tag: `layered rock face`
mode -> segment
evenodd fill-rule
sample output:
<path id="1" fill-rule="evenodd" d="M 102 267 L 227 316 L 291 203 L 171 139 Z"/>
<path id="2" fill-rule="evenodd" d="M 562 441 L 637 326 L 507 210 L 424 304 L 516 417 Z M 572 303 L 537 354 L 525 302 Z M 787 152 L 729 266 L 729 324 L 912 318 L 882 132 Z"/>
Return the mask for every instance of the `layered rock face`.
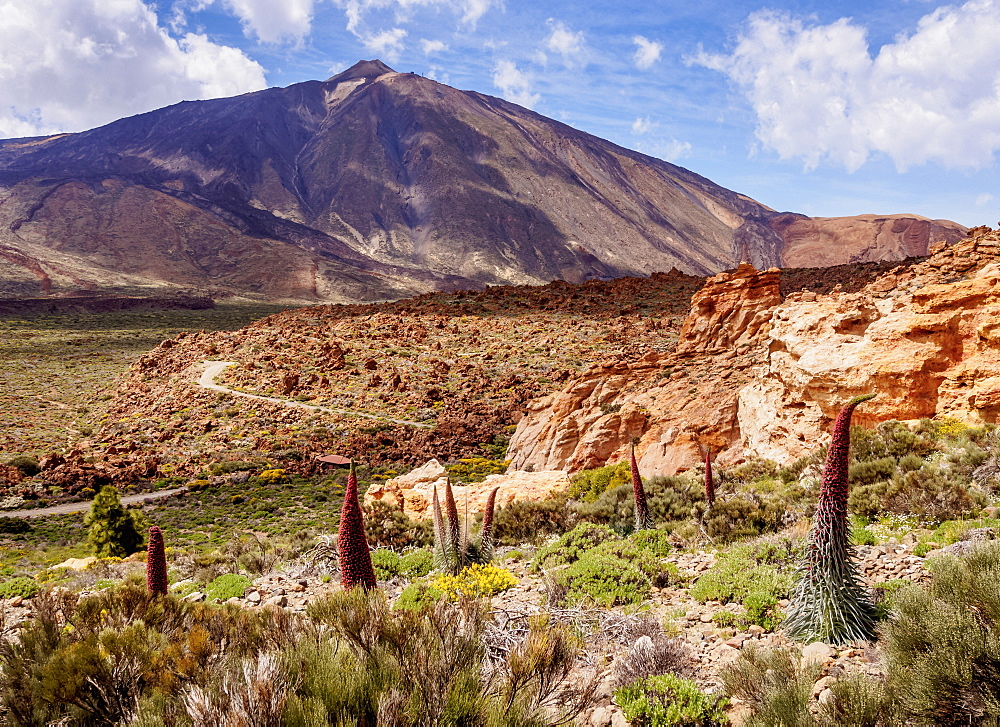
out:
<path id="1" fill-rule="evenodd" d="M 1000 232 L 985 232 L 951 247 L 941 245 L 927 261 L 890 270 L 854 293 L 792 292 L 781 302 L 779 270 L 759 273 L 748 266 L 713 277 L 693 296 L 691 311 L 682 329 L 676 353 L 657 354 L 630 365 L 605 364 L 591 369 L 558 392 L 532 402 L 513 437 L 508 454 L 513 467 L 579 470 L 625 459 L 630 441 L 636 439 L 643 475 L 669 474 L 698 465 L 700 447 L 723 450 L 718 459 L 723 465 L 754 456 L 788 464 L 826 441 L 828 427 L 845 401 L 861 393 L 879 393 L 856 418 L 861 425 L 890 419 L 907 420 L 946 415 L 970 422 L 996 422 L 1000 416 Z"/>
<path id="2" fill-rule="evenodd" d="M 751 265 L 741 265 L 737 270 L 713 276 L 692 298 L 692 309 L 683 326 L 676 353 L 652 353 L 635 362 L 613 361 L 598 364 L 558 392 L 529 404 L 528 411 L 512 437 L 508 454 L 513 469 L 587 469 L 626 458 L 630 443 L 636 438 L 640 470 L 644 476 L 672 473 L 698 465 L 704 448 L 721 451 L 739 441 L 736 413 L 739 388 L 748 382 L 751 368 L 762 363 L 759 346 L 753 346 L 766 331 L 773 307 L 780 302 L 778 271 L 757 272 Z"/>
<path id="3" fill-rule="evenodd" d="M 1000 238 L 994 233 L 944 249 L 924 263 L 900 274 L 889 274 L 857 294 L 793 295 L 776 310 L 771 323 L 768 366 L 759 379 L 739 393 L 739 424 L 746 452 L 784 462 L 815 448 L 826 425 L 847 398 L 870 391 L 879 394 L 858 416 L 859 423 L 896 419 L 909 420 L 948 414 L 971 423 L 996 422 L 1000 416 Z"/>

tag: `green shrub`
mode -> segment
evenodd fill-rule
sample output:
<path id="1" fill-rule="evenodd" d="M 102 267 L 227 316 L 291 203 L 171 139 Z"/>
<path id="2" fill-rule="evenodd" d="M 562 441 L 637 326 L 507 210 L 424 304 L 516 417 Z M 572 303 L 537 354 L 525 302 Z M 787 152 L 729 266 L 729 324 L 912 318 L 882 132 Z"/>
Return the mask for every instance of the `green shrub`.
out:
<path id="1" fill-rule="evenodd" d="M 371 559 L 377 581 L 385 581 L 389 580 L 400 573 L 400 555 L 394 551 L 383 548 L 379 548 L 371 552 Z"/>
<path id="2" fill-rule="evenodd" d="M 673 549 L 670 540 L 670 535 L 666 531 L 649 529 L 639 531 L 632 533 L 628 539 L 642 549 L 647 551 L 659 558 L 666 557 Z"/>
<path id="3" fill-rule="evenodd" d="M 516 500 L 504 507 L 498 508 L 494 516 L 493 535 L 495 543 L 499 545 L 519 545 L 525 543 L 535 543 L 554 534 L 562 534 L 572 529 L 580 520 L 579 514 L 567 505 L 567 493 L 559 493 L 540 501 Z"/>
<path id="4" fill-rule="evenodd" d="M 704 517 L 704 527 L 709 536 L 725 542 L 759 536 L 767 533 L 776 532 L 782 524 L 784 515 L 787 511 L 786 503 L 782 498 L 770 496 L 762 496 L 755 493 L 740 493 L 718 499 Z"/>
<path id="5" fill-rule="evenodd" d="M 536 553 L 531 565 L 532 570 L 543 570 L 572 563 L 579 559 L 585 552 L 602 543 L 617 539 L 616 533 L 608 527 L 588 522 L 583 522 L 551 544 L 539 549 Z"/>
<path id="6" fill-rule="evenodd" d="M 31 477 L 37 474 L 41 471 L 39 465 L 38 459 L 33 456 L 27 455 L 18 455 L 9 459 L 6 464 L 19 470 L 25 477 Z"/>
<path id="7" fill-rule="evenodd" d="M 929 464 L 920 469 L 897 472 L 891 480 L 858 486 L 851 491 L 849 499 L 849 508 L 852 513 L 864 517 L 872 518 L 882 513 L 919 515 L 925 521 L 941 521 L 957 517 L 987 502 L 982 495 L 970 490 L 966 481 L 954 471 L 944 471 Z"/>
<path id="8" fill-rule="evenodd" d="M 724 603 L 740 603 L 745 609 L 744 621 L 746 625 L 755 623 L 769 630 L 776 628 L 783 618 L 777 606 L 778 600 L 787 597 L 792 585 L 791 566 L 797 559 L 796 548 L 787 538 L 734 547 L 694 583 L 690 590 L 690 595 L 700 602 L 715 600 Z"/>
<path id="9" fill-rule="evenodd" d="M 0 533 L 9 534 L 22 534 L 31 531 L 31 525 L 26 518 L 10 517 L 0 516 Z"/>
<path id="10" fill-rule="evenodd" d="M 399 562 L 399 574 L 411 579 L 422 577 L 427 575 L 433 570 L 434 564 L 434 556 L 433 551 L 427 548 L 409 551 L 401 556 Z"/>
<path id="11" fill-rule="evenodd" d="M 32 598 L 41 590 L 41 586 L 32 578 L 23 576 L 7 580 L 0 584 L 0 597 L 5 598 L 13 598 L 15 597 Z"/>
<path id="12" fill-rule="evenodd" d="M 594 469 L 580 471 L 571 478 L 570 497 L 587 502 L 591 502 L 607 491 L 625 485 L 631 486 L 630 473 L 628 462 L 613 464 Z"/>
<path id="13" fill-rule="evenodd" d="M 420 611 L 432 606 L 439 601 L 445 598 L 444 592 L 425 582 L 413 582 L 403 589 L 392 608 L 400 610 Z"/>
<path id="14" fill-rule="evenodd" d="M 616 703 L 621 707 L 626 718 L 630 724 L 643 727 L 692 726 L 706 727 L 728 724 L 726 714 L 727 700 L 721 697 L 707 695 L 699 689 L 696 683 L 670 674 L 650 676 L 630 686 L 619 688 L 614 694 Z"/>
<path id="15" fill-rule="evenodd" d="M 793 726 L 797 727 L 815 724 L 808 709 L 812 689 L 822 670 L 822 664 L 814 660 L 802 665 L 799 651 L 788 648 L 775 648 L 763 649 L 752 643 L 742 650 L 737 660 L 724 670 L 720 675 L 726 695 L 739 699 L 749 707 L 750 713 L 743 723 L 749 727 Z"/>
<path id="16" fill-rule="evenodd" d="M 832 699 L 820 703 L 817 715 L 821 725 L 856 725 L 860 727 L 892 727 L 903 724 L 898 714 L 896 705 L 886 687 L 884 680 L 861 673 L 854 673 L 838 679 L 830 684 Z"/>
<path id="17" fill-rule="evenodd" d="M 883 625 L 883 645 L 886 662 L 889 691 L 896 701 L 899 714 L 914 723 L 948 725 L 993 723 L 1000 718 L 1000 561 L 1000 543 L 989 542 L 976 547 L 963 557 L 945 555 L 927 560 L 933 579 L 927 588 L 911 585 L 902 587 L 892 596 L 893 616 Z"/>
<path id="18" fill-rule="evenodd" d="M 556 582 L 566 588 L 566 597 L 570 602 L 589 601 L 608 607 L 619 605 L 640 603 L 648 597 L 654 578 L 662 585 L 678 581 L 679 575 L 675 565 L 662 563 L 659 558 L 630 540 L 610 540 L 588 549 L 556 575 Z"/>
<path id="19" fill-rule="evenodd" d="M 690 474 L 669 477 L 655 477 L 643 482 L 651 518 L 655 524 L 674 523 L 694 517 L 700 517 L 705 508 L 703 483 Z M 609 489 L 590 502 L 573 503 L 572 507 L 583 520 L 608 525 L 616 531 L 626 533 L 634 529 L 634 498 L 631 483 Z"/>
<path id="20" fill-rule="evenodd" d="M 205 587 L 205 593 L 207 600 L 213 600 L 226 601 L 231 598 L 236 597 L 243 597 L 247 588 L 252 585 L 250 579 L 242 574 L 221 574 Z"/>

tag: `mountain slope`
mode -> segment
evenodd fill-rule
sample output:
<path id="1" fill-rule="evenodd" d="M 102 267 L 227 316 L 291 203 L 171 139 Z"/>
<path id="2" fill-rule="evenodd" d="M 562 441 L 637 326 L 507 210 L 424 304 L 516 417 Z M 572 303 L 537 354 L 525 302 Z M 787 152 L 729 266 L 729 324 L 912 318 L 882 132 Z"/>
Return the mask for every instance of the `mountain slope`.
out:
<path id="1" fill-rule="evenodd" d="M 617 146 L 497 98 L 458 90 L 416 75 L 396 73 L 379 61 L 364 61 L 324 82 L 307 82 L 226 99 L 182 103 L 82 133 L 0 142 L 0 292 L 22 294 L 90 288 L 128 289 L 169 285 L 271 297 L 344 301 L 389 298 L 435 289 L 641 275 L 674 267 L 693 274 L 710 274 L 749 258 L 758 267 L 777 265 L 816 244 L 799 215 L 783 215 L 680 167 Z M 878 259 L 882 247 L 898 256 L 897 239 L 909 236 L 908 250 L 963 236 L 959 225 L 906 218 L 893 221 L 887 246 L 883 226 L 861 221 L 844 251 L 823 249 L 821 265 L 849 261 L 854 252 L 876 246 L 861 259 Z"/>

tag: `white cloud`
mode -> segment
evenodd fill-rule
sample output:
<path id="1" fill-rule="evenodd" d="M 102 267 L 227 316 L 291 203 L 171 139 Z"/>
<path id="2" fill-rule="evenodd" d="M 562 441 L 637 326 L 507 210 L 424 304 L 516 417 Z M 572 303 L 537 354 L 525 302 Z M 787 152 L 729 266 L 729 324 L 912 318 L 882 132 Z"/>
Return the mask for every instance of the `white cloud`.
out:
<path id="1" fill-rule="evenodd" d="M 225 6 L 240 19 L 244 32 L 249 37 L 253 34 L 264 43 L 276 43 L 287 40 L 299 41 L 309 34 L 313 15 L 314 0 L 225 0 Z"/>
<path id="2" fill-rule="evenodd" d="M 403 49 L 403 40 L 407 35 L 407 31 L 399 27 L 361 38 L 366 49 L 391 62 L 397 60 Z"/>
<path id="3" fill-rule="evenodd" d="M 578 65 L 584 50 L 584 35 L 582 31 L 572 31 L 564 22 L 550 18 L 547 23 L 551 31 L 545 42 L 545 48 L 552 52 L 558 53 L 562 58 L 565 65 Z"/>
<path id="4" fill-rule="evenodd" d="M 994 196 L 990 193 L 983 193 L 978 195 L 975 201 L 975 206 L 980 207 L 984 206 L 988 204 L 993 200 Z"/>
<path id="5" fill-rule="evenodd" d="M 266 87 L 263 69 L 238 49 L 214 43 L 203 35 L 190 33 L 177 40 L 159 26 L 155 12 L 141 0 L 10 0 L 1 6 L 3 21 L 0 26 L 0 138 L 82 130 L 184 100 L 233 95 Z"/>
<path id="6" fill-rule="evenodd" d="M 492 8 L 504 8 L 503 0 L 334 0 L 335 5 L 343 9 L 347 18 L 347 29 L 360 37 L 361 29 L 365 16 L 372 11 L 385 10 L 395 10 L 397 23 L 401 22 L 417 8 L 424 7 L 449 10 L 459 17 L 460 25 L 474 30 L 479 20 Z M 268 0 L 256 0 L 261 3 Z"/>
<path id="7" fill-rule="evenodd" d="M 650 120 L 648 116 L 646 117 L 637 117 L 632 125 L 632 131 L 636 134 L 646 134 L 658 125 Z"/>
<path id="8" fill-rule="evenodd" d="M 960 6 L 944 6 L 923 17 L 913 33 L 899 35 L 871 56 L 865 29 L 844 18 L 828 25 L 808 26 L 799 19 L 769 11 L 754 14 L 730 55 L 700 54 L 690 61 L 725 73 L 747 96 L 758 117 L 758 140 L 784 158 L 802 158 L 809 169 L 828 159 L 855 171 L 875 153 L 887 154 L 901 171 L 914 164 L 937 162 L 949 167 L 980 167 L 990 165 L 1000 143 L 1000 19 L 999 0 L 971 0 Z"/>
<path id="9" fill-rule="evenodd" d="M 664 45 L 659 42 L 650 40 L 640 35 L 635 35 L 632 40 L 636 46 L 636 50 L 633 55 L 633 60 L 636 66 L 641 69 L 648 69 L 660 58 Z"/>
<path id="10" fill-rule="evenodd" d="M 637 145 L 637 149 L 644 153 L 670 162 L 674 162 L 689 155 L 692 149 L 692 145 L 688 142 L 682 142 L 676 139 L 672 138 L 670 139 L 656 142 L 644 143 Z"/>
<path id="11" fill-rule="evenodd" d="M 511 61 L 507 60 L 500 60 L 495 65 L 492 76 L 493 83 L 501 92 L 503 98 L 526 107 L 531 108 L 540 101 L 540 94 L 531 92 L 530 78 Z"/>
<path id="12" fill-rule="evenodd" d="M 422 50 L 425 55 L 429 55 L 448 50 L 448 46 L 443 42 L 439 40 L 435 40 L 421 39 L 420 42 Z"/>

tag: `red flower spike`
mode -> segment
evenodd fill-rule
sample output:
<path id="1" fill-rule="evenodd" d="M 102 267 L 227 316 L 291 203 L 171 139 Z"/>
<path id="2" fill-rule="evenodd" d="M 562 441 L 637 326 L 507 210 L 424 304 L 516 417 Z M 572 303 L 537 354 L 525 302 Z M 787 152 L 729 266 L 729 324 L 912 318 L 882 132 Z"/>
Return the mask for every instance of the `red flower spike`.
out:
<path id="1" fill-rule="evenodd" d="M 341 513 L 337 539 L 342 585 L 346 590 L 359 586 L 369 590 L 376 588 L 376 580 L 364 527 L 363 516 L 359 500 L 358 485 L 354 464 L 352 460 Z"/>
<path id="2" fill-rule="evenodd" d="M 445 512 L 447 520 L 449 540 L 449 546 L 453 553 L 460 553 L 460 529 L 461 531 L 457 506 L 452 487 L 450 481 L 450 477 L 446 477 L 445 490 Z"/>
<path id="3" fill-rule="evenodd" d="M 641 530 L 653 528 L 652 520 L 649 513 L 647 501 L 638 467 L 634 449 L 634 444 L 630 449 L 630 466 L 635 505 L 635 530 Z"/>
<path id="4" fill-rule="evenodd" d="M 495 487 L 490 493 L 486 503 L 483 520 L 481 534 L 481 541 L 488 542 L 491 538 L 495 503 L 496 497 L 499 487 Z"/>
<path id="5" fill-rule="evenodd" d="M 808 641 L 820 640 L 832 644 L 841 644 L 853 641 L 872 641 L 875 637 L 875 609 L 869 600 L 853 559 L 854 551 L 849 541 L 848 506 L 848 474 L 851 420 L 854 410 L 859 404 L 874 398 L 874 394 L 854 398 L 844 406 L 835 421 L 813 527 L 789 608 L 785 629 L 790 636 Z"/>
<path id="6" fill-rule="evenodd" d="M 163 535 L 159 527 L 154 525 L 149 528 L 149 539 L 147 548 L 146 569 L 147 590 L 152 595 L 166 595 L 168 591 L 168 579 Z"/>

